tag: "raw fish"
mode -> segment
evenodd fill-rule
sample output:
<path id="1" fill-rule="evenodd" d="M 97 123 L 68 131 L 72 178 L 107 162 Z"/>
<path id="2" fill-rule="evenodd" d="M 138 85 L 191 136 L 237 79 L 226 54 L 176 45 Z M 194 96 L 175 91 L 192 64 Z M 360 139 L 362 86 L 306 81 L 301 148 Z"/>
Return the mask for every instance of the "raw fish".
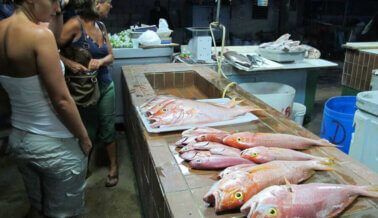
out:
<path id="1" fill-rule="evenodd" d="M 238 116 L 243 115 L 249 112 L 257 110 L 254 106 L 247 106 L 232 108 L 224 107 L 224 106 L 206 102 L 201 102 L 192 100 L 184 99 L 178 99 L 168 104 L 158 112 L 148 118 L 151 124 L 149 125 L 153 128 L 158 128 L 162 126 L 175 126 L 196 124 L 200 124 L 216 122 L 231 120 Z"/>
<path id="2" fill-rule="evenodd" d="M 210 142 L 206 141 L 208 142 L 199 142 L 189 146 L 186 146 L 180 150 L 180 153 L 186 152 L 192 150 L 207 150 L 214 154 L 229 156 L 233 156 L 240 157 L 240 150 L 236 148 L 222 144 L 215 142 Z"/>
<path id="3" fill-rule="evenodd" d="M 212 155 L 208 157 L 206 157 L 196 158 L 189 163 L 190 166 L 195 169 L 209 169 L 207 170 L 216 169 L 222 169 L 224 168 L 241 164 L 254 163 L 246 159 L 239 157 L 228 156 L 218 155 Z"/>
<path id="4" fill-rule="evenodd" d="M 203 200 L 208 203 L 215 206 L 215 211 L 220 212 L 228 210 L 238 209 L 253 196 L 265 188 L 274 185 L 280 185 L 285 184 L 285 177 L 292 183 L 297 184 L 307 179 L 313 175 L 315 170 L 333 170 L 333 168 L 318 161 L 273 161 L 267 163 L 255 166 L 242 168 L 241 169 L 227 175 L 213 185 L 209 192 L 204 196 Z"/>
<path id="5" fill-rule="evenodd" d="M 204 141 L 210 141 L 222 143 L 224 138 L 229 135 L 230 135 L 230 133 L 225 131 L 220 130 L 208 127 L 197 127 L 186 130 L 181 134 L 184 136 L 197 136 L 195 140 L 199 142 Z"/>
<path id="6" fill-rule="evenodd" d="M 264 163 L 276 160 L 286 160 L 290 161 L 297 160 L 317 160 L 327 162 L 332 162 L 333 158 L 326 158 L 315 156 L 298 151 L 283 148 L 271 147 L 257 146 L 259 147 L 255 147 L 249 148 L 241 152 L 242 157 L 250 160 L 256 163 Z"/>
<path id="7" fill-rule="evenodd" d="M 189 137 L 184 137 L 177 141 L 175 144 L 177 147 L 182 147 L 194 144 L 198 141 L 195 140 L 197 136 L 187 136 Z"/>
<path id="8" fill-rule="evenodd" d="M 319 146 L 334 147 L 336 146 L 331 144 L 325 139 L 314 139 L 306 138 L 299 136 L 291 135 L 287 134 L 265 133 L 239 132 L 241 133 L 236 133 L 231 135 L 224 138 L 223 143 L 240 149 L 243 149 L 260 146 L 271 147 L 276 147 L 292 149 L 296 149 L 300 150 L 309 148 L 314 145 L 315 146 Z"/>
<path id="9" fill-rule="evenodd" d="M 374 198 L 378 198 L 378 186 L 360 186 L 336 184 L 332 184 L 312 183 L 314 184 L 272 186 L 265 189 L 253 197 L 241 207 L 241 212 L 248 214 L 247 218 L 259 218 L 270 217 L 289 218 L 293 217 L 300 218 L 315 218 L 332 217 L 336 216 L 341 212 L 349 205 L 360 195 Z"/>

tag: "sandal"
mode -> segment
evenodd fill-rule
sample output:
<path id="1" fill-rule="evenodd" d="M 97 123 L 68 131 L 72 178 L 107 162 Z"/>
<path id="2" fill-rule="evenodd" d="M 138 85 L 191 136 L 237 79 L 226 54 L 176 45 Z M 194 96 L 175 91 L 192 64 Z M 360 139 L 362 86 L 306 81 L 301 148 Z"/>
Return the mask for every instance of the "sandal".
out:
<path id="1" fill-rule="evenodd" d="M 118 174 L 117 174 L 113 176 L 108 175 L 107 177 L 109 180 L 116 179 L 117 179 L 117 181 L 112 183 L 108 182 L 105 183 L 105 187 L 113 187 L 117 185 L 118 183 Z"/>

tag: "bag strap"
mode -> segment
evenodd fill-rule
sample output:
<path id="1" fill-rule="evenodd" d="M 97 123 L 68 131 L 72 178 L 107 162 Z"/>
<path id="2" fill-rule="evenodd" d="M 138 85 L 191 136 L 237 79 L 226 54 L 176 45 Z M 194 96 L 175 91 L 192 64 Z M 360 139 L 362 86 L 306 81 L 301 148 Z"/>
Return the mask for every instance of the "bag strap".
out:
<path id="1" fill-rule="evenodd" d="M 106 42 L 106 38 L 105 33 L 104 29 L 105 31 L 105 27 L 103 23 L 99 21 L 96 21 L 96 25 L 97 24 L 99 28 L 102 33 L 103 38 L 104 42 L 105 44 Z"/>
<path id="2" fill-rule="evenodd" d="M 84 42 L 82 46 L 82 48 L 87 49 L 85 50 L 89 50 L 89 44 L 87 40 L 87 36 L 85 32 L 84 26 L 79 16 L 76 16 L 76 17 L 78 20 L 80 24 L 81 28 L 82 36 L 84 40 Z"/>

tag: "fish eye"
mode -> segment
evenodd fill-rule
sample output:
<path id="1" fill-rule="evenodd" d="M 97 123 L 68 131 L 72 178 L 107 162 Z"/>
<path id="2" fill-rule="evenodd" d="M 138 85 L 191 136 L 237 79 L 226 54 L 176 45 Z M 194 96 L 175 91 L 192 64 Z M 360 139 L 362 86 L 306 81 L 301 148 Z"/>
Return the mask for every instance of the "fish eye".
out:
<path id="1" fill-rule="evenodd" d="M 160 107 L 164 105 L 160 104 L 158 106 Z"/>
<path id="2" fill-rule="evenodd" d="M 243 193 L 241 192 L 236 192 L 235 194 L 235 198 L 238 199 L 242 199 L 243 197 Z"/>
<path id="3" fill-rule="evenodd" d="M 277 214 L 277 210 L 274 208 L 270 208 L 269 211 L 269 215 L 271 216 L 275 216 Z"/>
<path id="4" fill-rule="evenodd" d="M 197 163 L 201 163 L 201 160 L 200 159 L 196 159 L 195 162 Z"/>
<path id="5" fill-rule="evenodd" d="M 252 153 L 253 158 L 254 157 L 257 157 L 258 155 L 258 153 Z"/>
<path id="6" fill-rule="evenodd" d="M 241 143 L 242 139 L 241 137 L 237 137 L 236 139 L 239 143 L 240 141 Z"/>
<path id="7" fill-rule="evenodd" d="M 164 108 L 160 111 L 165 112 L 169 110 L 165 108 Z"/>

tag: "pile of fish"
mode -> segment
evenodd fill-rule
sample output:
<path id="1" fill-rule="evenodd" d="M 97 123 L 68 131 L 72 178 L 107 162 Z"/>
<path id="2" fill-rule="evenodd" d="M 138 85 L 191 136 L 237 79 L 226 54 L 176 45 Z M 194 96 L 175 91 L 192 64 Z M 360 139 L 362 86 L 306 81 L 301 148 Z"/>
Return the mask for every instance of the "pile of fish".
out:
<path id="1" fill-rule="evenodd" d="M 246 55 L 240 54 L 234 51 L 228 51 L 224 53 L 225 61 L 226 62 L 237 68 L 241 70 L 247 71 L 251 71 L 254 67 L 260 67 L 266 64 L 266 63 L 262 57 L 256 54 L 252 55 L 248 54 Z"/>
<path id="2" fill-rule="evenodd" d="M 278 39 L 272 42 L 263 43 L 259 45 L 259 48 L 263 48 L 266 49 L 283 51 L 288 52 L 296 52 L 305 51 L 305 57 L 307 58 L 311 58 L 315 59 L 320 58 L 320 51 L 310 46 L 302 44 L 301 46 L 300 41 L 294 41 L 290 39 L 289 39 L 291 35 L 287 33 L 278 38 Z"/>
<path id="3" fill-rule="evenodd" d="M 245 106 L 235 107 L 239 102 L 231 99 L 227 104 L 223 105 L 207 102 L 202 102 L 194 100 L 178 98 L 170 96 L 165 96 L 159 95 L 151 99 L 140 106 L 140 110 L 147 118 L 152 128 L 157 128 L 171 126 L 178 126 L 198 124 L 203 124 L 215 122 L 226 121 L 234 119 L 249 112 L 257 110 L 255 107 L 249 106 Z"/>
<path id="4" fill-rule="evenodd" d="M 216 212 L 233 211 L 239 209 L 249 217 L 331 217 L 337 215 L 344 209 L 359 195 L 371 197 L 378 197 L 378 186 L 351 186 L 335 184 L 317 184 L 295 185 L 304 181 L 311 177 L 316 170 L 325 171 L 334 170 L 333 158 L 320 157 L 304 153 L 300 151 L 315 146 L 335 147 L 327 141 L 322 139 L 317 140 L 286 134 L 241 132 L 234 133 L 207 127 L 197 127 L 182 132 L 182 138 L 174 144 L 179 148 L 180 157 L 189 162 L 190 168 L 206 170 L 225 169 L 218 175 L 219 179 L 202 199 L 214 207 Z"/>

